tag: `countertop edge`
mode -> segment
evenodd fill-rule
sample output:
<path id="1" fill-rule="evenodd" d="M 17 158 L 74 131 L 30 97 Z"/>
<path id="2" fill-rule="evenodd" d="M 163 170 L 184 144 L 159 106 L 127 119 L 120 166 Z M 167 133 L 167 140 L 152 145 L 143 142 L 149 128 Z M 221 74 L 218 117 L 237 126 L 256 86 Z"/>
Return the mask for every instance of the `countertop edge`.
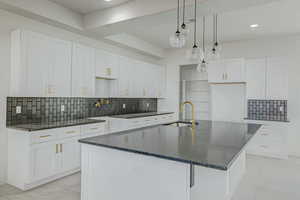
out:
<path id="1" fill-rule="evenodd" d="M 218 170 L 227 171 L 228 169 L 228 167 L 224 167 L 212 165 L 200 163 L 193 161 L 177 158 L 161 155 L 158 154 L 141 151 L 119 147 L 112 146 L 103 144 L 94 143 L 92 142 L 84 141 L 84 139 L 80 139 L 79 142 L 79 143 L 86 144 L 90 145 L 103 147 L 118 150 L 133 153 L 139 154 L 156 157 L 157 158 L 165 159 L 169 160 L 183 163 L 196 165 L 206 167 L 212 168 Z"/>
<path id="2" fill-rule="evenodd" d="M 106 122 L 106 120 L 98 120 L 96 121 L 87 122 L 83 123 L 67 124 L 59 126 L 47 127 L 44 128 L 30 129 L 20 127 L 12 126 L 6 126 L 6 128 L 11 129 L 22 131 L 29 132 L 34 132 L 38 131 L 54 129 L 61 128 L 76 126 L 79 126 L 91 124 L 102 123 Z"/>

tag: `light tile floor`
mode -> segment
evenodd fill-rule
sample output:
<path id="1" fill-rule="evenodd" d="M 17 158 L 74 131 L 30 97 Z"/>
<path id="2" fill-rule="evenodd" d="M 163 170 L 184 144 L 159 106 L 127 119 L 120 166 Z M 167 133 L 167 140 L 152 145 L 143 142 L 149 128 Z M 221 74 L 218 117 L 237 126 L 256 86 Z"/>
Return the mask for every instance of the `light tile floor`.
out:
<path id="1" fill-rule="evenodd" d="M 247 171 L 232 200 L 300 200 L 300 159 L 291 158 L 288 160 L 280 160 L 251 156 L 247 156 Z M 7 185 L 0 186 L 0 200 L 80 200 L 80 174 L 76 174 L 59 180 L 29 191 L 23 192 L 11 186 Z"/>

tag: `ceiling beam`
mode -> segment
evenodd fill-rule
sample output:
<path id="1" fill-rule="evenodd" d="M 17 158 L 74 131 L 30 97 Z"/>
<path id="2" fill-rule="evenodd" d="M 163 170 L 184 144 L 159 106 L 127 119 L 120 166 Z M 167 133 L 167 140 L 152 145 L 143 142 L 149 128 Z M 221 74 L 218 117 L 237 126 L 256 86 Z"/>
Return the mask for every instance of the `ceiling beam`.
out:
<path id="1" fill-rule="evenodd" d="M 98 28 L 102 26 L 108 25 L 140 17 L 156 14 L 175 9 L 177 6 L 177 0 L 133 0 L 115 7 L 99 11 L 97 11 L 84 15 L 84 24 L 86 29 L 94 29 Z M 193 2 L 191 1 L 187 1 L 188 3 Z M 205 1 L 203 0 L 197 0 L 200 1 Z"/>
<path id="2" fill-rule="evenodd" d="M 83 17 L 82 15 L 62 6 L 47 0 L 42 0 L 44 1 L 38 0 L 0 0 L 0 8 L 18 14 L 22 13 L 22 15 L 29 16 L 34 16 L 37 18 L 41 18 L 52 21 L 52 22 L 67 26 L 74 29 L 83 30 Z"/>

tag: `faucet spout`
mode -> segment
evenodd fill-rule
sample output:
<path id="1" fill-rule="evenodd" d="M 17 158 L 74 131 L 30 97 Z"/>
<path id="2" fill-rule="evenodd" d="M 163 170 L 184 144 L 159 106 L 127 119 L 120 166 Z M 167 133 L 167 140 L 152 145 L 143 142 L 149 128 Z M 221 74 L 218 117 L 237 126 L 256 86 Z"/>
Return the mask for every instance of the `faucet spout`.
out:
<path id="1" fill-rule="evenodd" d="M 187 104 L 190 104 L 192 108 L 192 118 L 191 123 L 192 121 L 192 125 L 194 128 L 196 124 L 195 119 L 195 108 L 194 104 L 190 101 L 186 101 L 182 103 L 181 102 L 180 111 L 181 112 L 185 111 L 184 110 L 184 106 Z"/>

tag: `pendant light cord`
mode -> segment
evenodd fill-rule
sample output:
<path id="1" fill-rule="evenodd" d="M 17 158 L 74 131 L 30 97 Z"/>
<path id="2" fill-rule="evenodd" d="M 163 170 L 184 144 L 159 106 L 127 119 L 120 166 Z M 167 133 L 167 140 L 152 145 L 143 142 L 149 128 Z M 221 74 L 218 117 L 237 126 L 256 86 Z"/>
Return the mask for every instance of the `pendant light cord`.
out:
<path id="1" fill-rule="evenodd" d="M 178 1 L 177 14 L 177 30 L 179 33 L 179 28 L 180 24 L 179 26 L 180 21 L 179 23 L 180 19 L 180 15 L 179 17 L 180 13 L 180 4 L 179 0 Z"/>
<path id="2" fill-rule="evenodd" d="M 194 46 L 196 46 L 196 42 L 197 38 L 196 39 L 197 27 L 197 0 L 195 0 L 195 8 L 194 12 L 195 16 L 193 17 L 195 17 L 194 22 Z"/>
<path id="3" fill-rule="evenodd" d="M 215 29 L 216 29 L 215 33 L 216 31 L 215 35 L 215 39 L 216 41 L 214 42 L 218 43 L 218 16 L 216 13 L 215 18 Z"/>
<path id="4" fill-rule="evenodd" d="M 183 24 L 185 24 L 185 8 L 186 0 L 183 0 Z"/>
<path id="5" fill-rule="evenodd" d="M 205 16 L 203 16 L 203 33 L 202 38 L 203 36 L 202 40 L 203 38 L 202 46 L 203 44 L 202 49 L 203 47 L 203 52 L 205 52 Z"/>

